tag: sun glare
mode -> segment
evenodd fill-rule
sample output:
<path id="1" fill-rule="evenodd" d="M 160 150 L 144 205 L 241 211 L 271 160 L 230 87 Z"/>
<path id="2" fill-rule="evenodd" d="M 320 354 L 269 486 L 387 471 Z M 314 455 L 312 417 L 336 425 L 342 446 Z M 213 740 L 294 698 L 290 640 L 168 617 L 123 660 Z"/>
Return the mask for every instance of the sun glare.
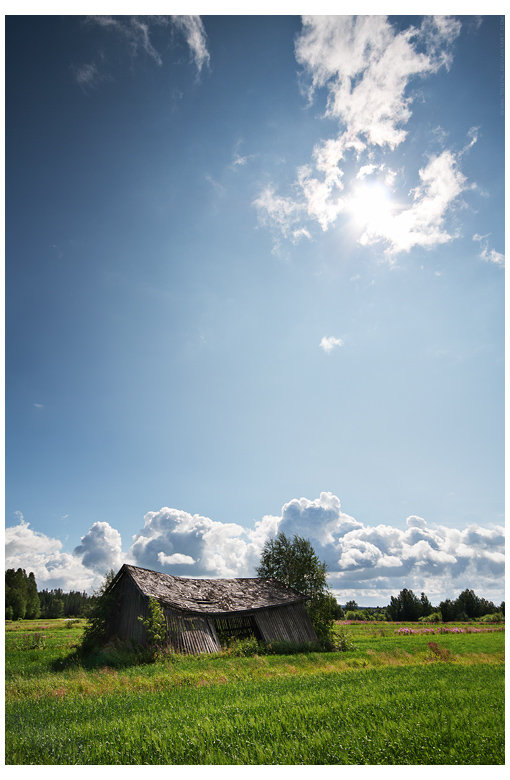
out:
<path id="1" fill-rule="evenodd" d="M 391 218 L 392 212 L 392 203 L 390 190 L 383 184 L 377 182 L 375 183 L 363 183 L 356 190 L 348 202 L 348 210 L 351 214 L 354 221 L 358 226 L 364 228 L 369 226 L 374 227 L 382 226 Z"/>

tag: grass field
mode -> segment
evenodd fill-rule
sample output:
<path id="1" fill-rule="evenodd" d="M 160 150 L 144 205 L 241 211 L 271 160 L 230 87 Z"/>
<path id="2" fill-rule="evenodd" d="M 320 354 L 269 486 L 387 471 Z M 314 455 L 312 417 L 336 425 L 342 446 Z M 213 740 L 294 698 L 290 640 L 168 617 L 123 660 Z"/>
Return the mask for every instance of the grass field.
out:
<path id="1" fill-rule="evenodd" d="M 62 620 L 6 623 L 6 681 L 6 764 L 98 764 L 102 765 L 201 764 L 490 764 L 504 764 L 504 630 L 476 631 L 474 625 L 432 634 L 415 625 L 403 633 L 404 626 L 386 623 L 353 624 L 348 629 L 357 649 L 342 653 L 315 653 L 291 655 L 170 657 L 158 663 L 133 666 L 112 666 L 106 654 L 92 669 L 63 661 L 71 655 L 83 628 L 82 621 L 70 625 Z"/>

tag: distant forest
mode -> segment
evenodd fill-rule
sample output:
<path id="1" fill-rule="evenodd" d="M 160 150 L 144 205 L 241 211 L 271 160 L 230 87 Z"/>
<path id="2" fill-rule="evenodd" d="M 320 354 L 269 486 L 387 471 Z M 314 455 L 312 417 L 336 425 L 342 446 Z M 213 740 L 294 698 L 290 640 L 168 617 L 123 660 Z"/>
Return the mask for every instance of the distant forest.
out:
<path id="1" fill-rule="evenodd" d="M 5 570 L 5 619 L 15 620 L 19 619 L 85 617 L 97 597 L 89 595 L 85 592 L 72 591 L 66 594 L 61 588 L 55 589 L 38 591 L 34 573 L 30 572 L 28 576 L 23 568 Z"/>
<path id="2" fill-rule="evenodd" d="M 478 596 L 470 589 L 464 590 L 455 600 L 447 599 L 434 606 L 423 592 L 418 598 L 412 590 L 404 589 L 396 597 L 392 596 L 389 605 L 382 607 L 361 607 L 353 600 L 347 602 L 343 607 L 336 602 L 335 618 L 339 620 L 386 620 L 404 622 L 422 621 L 431 622 L 447 622 L 477 619 L 489 621 L 503 619 L 505 612 L 505 601 L 498 606 L 492 602 Z M 23 568 L 5 570 L 5 620 L 45 618 L 69 618 L 86 617 L 98 597 L 84 592 L 73 591 L 66 593 L 61 589 L 43 590 L 38 592 L 34 572 L 27 574 Z"/>

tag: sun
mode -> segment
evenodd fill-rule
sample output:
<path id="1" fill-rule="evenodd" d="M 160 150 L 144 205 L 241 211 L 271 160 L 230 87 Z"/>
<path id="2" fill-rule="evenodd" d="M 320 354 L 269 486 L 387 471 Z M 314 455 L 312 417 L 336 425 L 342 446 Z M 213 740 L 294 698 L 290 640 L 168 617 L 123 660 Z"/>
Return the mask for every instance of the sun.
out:
<path id="1" fill-rule="evenodd" d="M 383 184 L 378 182 L 360 184 L 355 190 L 351 197 L 347 201 L 347 209 L 350 213 L 354 222 L 361 228 L 368 228 L 375 229 L 382 228 L 392 217 L 393 205 L 391 195 L 391 191 Z"/>

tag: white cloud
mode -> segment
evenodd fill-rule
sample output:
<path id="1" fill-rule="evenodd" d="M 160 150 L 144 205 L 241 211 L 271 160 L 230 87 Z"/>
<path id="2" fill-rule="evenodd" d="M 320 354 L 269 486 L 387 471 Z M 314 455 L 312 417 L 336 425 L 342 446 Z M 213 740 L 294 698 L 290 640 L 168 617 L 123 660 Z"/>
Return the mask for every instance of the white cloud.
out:
<path id="1" fill-rule="evenodd" d="M 308 216 L 316 220 L 325 232 L 345 207 L 345 200 L 341 197 L 332 198 L 332 193 L 343 189 L 338 169 L 333 167 L 325 171 L 324 179 L 313 177 L 311 166 L 302 166 L 298 172 L 298 183 L 305 198 Z"/>
<path id="2" fill-rule="evenodd" d="M 81 540 L 81 544 L 76 547 L 73 552 L 75 556 L 81 557 L 83 565 L 98 574 L 103 574 L 111 569 L 118 570 L 123 563 L 122 542 L 119 532 L 106 522 L 95 522 Z"/>
<path id="3" fill-rule="evenodd" d="M 493 263 L 502 267 L 505 267 L 505 255 L 493 249 L 489 250 L 487 238 L 492 234 L 483 235 L 475 234 L 473 236 L 473 240 L 479 242 L 481 249 L 480 256 L 484 261 Z"/>
<path id="4" fill-rule="evenodd" d="M 304 204 L 298 202 L 289 197 L 276 196 L 273 186 L 268 185 L 255 200 L 253 204 L 259 211 L 259 221 L 261 225 L 269 227 L 275 235 L 281 234 L 284 238 L 288 238 L 295 243 L 303 235 L 310 235 L 307 230 L 298 224 L 305 209 Z M 274 243 L 278 248 L 278 238 Z"/>
<path id="5" fill-rule="evenodd" d="M 210 175 L 206 173 L 205 178 L 207 182 L 213 187 L 218 196 L 224 197 L 226 193 L 226 188 L 221 183 L 217 181 Z"/>
<path id="6" fill-rule="evenodd" d="M 6 528 L 5 535 L 5 551 L 6 561 L 17 556 L 33 552 L 37 554 L 43 555 L 47 553 L 53 553 L 61 549 L 62 543 L 58 540 L 50 538 L 42 534 L 32 530 L 29 523 L 25 521 L 22 513 L 18 511 L 16 514 L 19 524 L 15 526 Z"/>
<path id="7" fill-rule="evenodd" d="M 320 559 L 328 563 L 330 584 L 341 602 L 353 597 L 361 604 L 363 597 L 385 604 L 405 586 L 419 593 L 424 590 L 431 600 L 436 603 L 445 598 L 453 598 L 466 588 L 473 588 L 477 594 L 496 601 L 504 598 L 504 588 L 501 583 L 504 572 L 504 527 L 485 528 L 475 524 L 462 531 L 441 526 L 430 528 L 425 519 L 415 516 L 407 517 L 406 531 L 393 526 L 364 524 L 342 512 L 339 499 L 331 493 L 322 493 L 317 500 L 295 499 L 284 506 L 277 529 L 291 536 L 295 533 L 310 539 Z"/>
<path id="8" fill-rule="evenodd" d="M 77 590 L 81 591 L 85 590 L 90 591 L 98 586 L 103 578 L 82 564 L 80 557 L 62 552 L 62 542 L 31 529 L 29 523 L 25 521 L 21 513 L 18 513 L 19 525 L 7 527 L 5 533 L 5 568 L 20 568 L 25 569 L 27 573 L 34 572 L 39 590 L 57 588 L 61 587 L 64 591 Z"/>
<path id="9" fill-rule="evenodd" d="M 91 62 L 83 65 L 77 68 L 73 68 L 75 79 L 79 86 L 83 89 L 94 86 L 103 79 L 99 72 L 95 62 Z"/>
<path id="10" fill-rule="evenodd" d="M 357 179 L 361 179 L 372 174 L 377 170 L 377 166 L 370 164 L 366 164 L 368 165 L 361 166 L 356 176 Z"/>
<path id="11" fill-rule="evenodd" d="M 368 153 L 369 161 L 359 167 L 355 179 L 363 179 L 379 171 L 387 188 L 393 188 L 397 176 L 394 170 L 384 171 L 385 163 L 374 162 L 374 154 L 393 149 L 405 142 L 413 99 L 408 87 L 415 78 L 430 76 L 442 68 L 449 68 L 452 60 L 452 45 L 460 31 L 460 22 L 449 17 L 426 17 L 419 28 L 412 26 L 399 32 L 385 16 L 304 16 L 302 30 L 296 41 L 296 59 L 310 79 L 308 94 L 311 101 L 319 88 L 327 90 L 326 117 L 339 121 L 339 134 L 316 144 L 312 154 L 312 163 L 298 167 L 294 186 L 297 195 L 290 197 L 278 195 L 272 184 L 255 200 L 260 222 L 288 239 L 303 235 L 303 219 L 314 221 L 325 231 L 337 222 L 339 216 L 349 211 L 350 194 L 346 191 L 340 162 L 353 155 L 358 159 Z M 383 213 L 370 214 L 371 204 L 363 210 L 367 215 L 365 228 L 360 238 L 361 245 L 383 242 L 386 246 L 386 255 L 407 252 L 414 246 L 434 247 L 455 237 L 444 226 L 446 216 L 458 196 L 467 186 L 465 178 L 458 169 L 458 158 L 476 142 L 476 128 L 471 128 L 469 144 L 457 156 L 447 151 L 432 160 L 419 173 L 421 183 L 414 193 L 414 202 L 408 207 L 389 204 Z"/>
<path id="12" fill-rule="evenodd" d="M 190 565 L 197 562 L 190 556 L 180 553 L 175 553 L 169 556 L 164 554 L 165 553 L 160 552 L 157 557 L 159 562 L 162 566 L 179 564 Z"/>
<path id="13" fill-rule="evenodd" d="M 120 17 L 91 15 L 86 18 L 86 23 L 90 26 L 96 26 L 116 35 L 125 42 L 132 58 L 136 58 L 142 53 L 149 57 L 160 67 L 163 63 L 163 58 L 153 42 L 154 32 L 159 29 L 166 28 L 179 31 L 184 37 L 189 48 L 191 57 L 199 75 L 204 66 L 209 66 L 210 56 L 207 47 L 207 38 L 201 17 L 196 15 L 184 16 L 177 15 L 169 16 L 161 15 Z M 76 81 L 82 88 L 94 86 L 101 80 L 107 77 L 102 74 L 94 61 L 74 69 Z"/>
<path id="14" fill-rule="evenodd" d="M 65 590 L 90 590 L 99 586 L 106 571 L 127 562 L 177 575 L 197 577 L 239 577 L 254 576 L 264 542 L 281 531 L 290 537 L 296 534 L 310 540 L 319 558 L 327 563 L 329 584 L 342 604 L 349 598 L 384 605 L 405 586 L 418 594 L 424 590 L 434 605 L 445 598 L 454 598 L 464 589 L 471 588 L 479 595 L 499 603 L 504 597 L 504 528 L 499 526 L 489 528 L 474 524 L 462 530 L 439 525 L 429 526 L 424 518 L 412 515 L 407 518 L 403 528 L 382 523 L 371 525 L 360 521 L 342 511 L 339 497 L 324 491 L 317 499 L 293 499 L 284 505 L 280 515 L 266 515 L 251 529 L 166 507 L 146 513 L 144 526 L 134 537 L 128 554 L 122 553 L 120 534 L 107 523 L 95 523 L 72 554 L 62 552 L 62 542 L 32 530 L 19 512 L 17 525 L 6 529 L 6 568 L 22 568 L 34 572 L 39 588 L 61 587 Z"/>
<path id="15" fill-rule="evenodd" d="M 332 336 L 328 337 L 323 337 L 319 345 L 325 352 L 329 354 L 336 346 L 343 346 L 344 343 L 343 340 Z"/>
<path id="16" fill-rule="evenodd" d="M 386 244 L 386 255 L 392 255 L 403 252 L 409 252 L 415 245 L 430 249 L 452 240 L 456 236 L 445 228 L 445 219 L 460 194 L 469 187 L 465 178 L 458 168 L 456 156 L 450 151 L 446 150 L 436 157 L 431 158 L 426 166 L 419 171 L 420 183 L 412 193 L 414 201 L 410 206 L 395 212 L 390 209 L 386 211 L 384 219 L 369 219 L 368 224 L 360 239 L 360 244 L 367 245 L 382 241 Z"/>
<path id="17" fill-rule="evenodd" d="M 261 545 L 256 542 L 262 535 L 257 527 L 252 540 L 249 533 L 240 525 L 222 523 L 200 515 L 192 515 L 180 510 L 165 507 L 160 510 L 148 512 L 144 517 L 144 527 L 135 537 L 129 553 L 137 564 L 147 568 L 157 568 L 159 564 L 165 566 L 172 565 L 173 573 L 177 574 L 181 571 L 192 576 L 206 576 L 229 577 L 241 576 L 243 572 L 255 566 Z"/>
<path id="18" fill-rule="evenodd" d="M 167 17 L 140 17 L 134 16 L 127 18 L 125 17 L 117 18 L 109 16 L 87 16 L 87 23 L 97 25 L 106 30 L 114 31 L 126 41 L 133 57 L 138 56 L 141 49 L 159 65 L 163 63 L 158 51 L 154 47 L 150 38 L 150 28 L 162 25 L 166 25 L 170 22 Z"/>
<path id="19" fill-rule="evenodd" d="M 311 96 L 318 87 L 326 87 L 329 93 L 327 114 L 339 120 L 343 131 L 337 140 L 339 155 L 349 144 L 396 147 L 405 139 L 406 133 L 402 127 L 410 119 L 412 98 L 405 93 L 411 78 L 436 72 L 443 66 L 449 67 L 451 59 L 450 46 L 460 31 L 460 22 L 443 17 L 427 17 L 420 28 L 410 27 L 398 33 L 384 16 L 303 16 L 303 30 L 296 43 L 296 59 L 312 77 Z"/>
<path id="20" fill-rule="evenodd" d="M 200 16 L 194 15 L 188 16 L 172 16 L 173 23 L 183 32 L 195 63 L 198 73 L 200 73 L 204 65 L 208 66 L 210 61 L 210 56 L 207 49 L 205 28 Z"/>

